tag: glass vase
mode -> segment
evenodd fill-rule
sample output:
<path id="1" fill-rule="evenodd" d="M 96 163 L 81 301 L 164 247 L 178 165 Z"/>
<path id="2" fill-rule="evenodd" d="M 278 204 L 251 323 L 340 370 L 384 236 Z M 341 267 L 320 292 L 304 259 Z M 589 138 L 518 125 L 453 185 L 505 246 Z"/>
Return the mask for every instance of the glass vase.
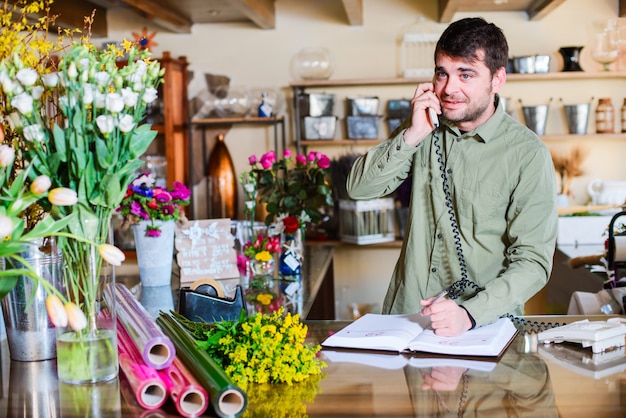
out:
<path id="1" fill-rule="evenodd" d="M 302 282 L 303 262 L 303 251 L 304 247 L 303 242 L 304 233 L 301 228 L 291 234 L 283 233 L 281 237 L 281 253 L 279 259 L 279 269 L 278 273 L 280 294 L 286 311 L 293 313 L 291 314 L 301 313 L 303 302 Z"/>
<path id="2" fill-rule="evenodd" d="M 65 264 L 63 279 L 63 291 L 68 301 L 74 303 L 86 317 L 86 326 L 79 330 L 72 329 L 71 320 L 67 327 L 57 327 L 57 370 L 59 381 L 71 384 L 93 383 L 107 381 L 117 377 L 118 369 L 116 316 L 114 292 L 107 291 L 115 286 L 114 268 L 99 255 L 97 246 L 77 240 L 69 239 L 63 249 Z M 110 223 L 99 224 L 98 220 L 89 220 L 83 226 L 83 237 L 96 242 L 110 241 Z"/>

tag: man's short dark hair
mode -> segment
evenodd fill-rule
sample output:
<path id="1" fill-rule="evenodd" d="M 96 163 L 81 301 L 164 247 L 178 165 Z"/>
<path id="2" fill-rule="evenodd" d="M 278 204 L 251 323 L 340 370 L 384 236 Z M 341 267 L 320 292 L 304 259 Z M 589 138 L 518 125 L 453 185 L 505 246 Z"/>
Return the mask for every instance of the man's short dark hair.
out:
<path id="1" fill-rule="evenodd" d="M 465 18 L 454 22 L 449 25 L 438 40 L 435 50 L 435 60 L 438 53 L 457 58 L 463 58 L 469 61 L 475 61 L 479 59 L 476 51 L 483 50 L 485 55 L 484 60 L 485 65 L 489 68 L 492 74 L 500 67 L 506 67 L 508 62 L 508 44 L 505 36 L 501 29 L 492 23 L 489 23 L 481 18 Z"/>

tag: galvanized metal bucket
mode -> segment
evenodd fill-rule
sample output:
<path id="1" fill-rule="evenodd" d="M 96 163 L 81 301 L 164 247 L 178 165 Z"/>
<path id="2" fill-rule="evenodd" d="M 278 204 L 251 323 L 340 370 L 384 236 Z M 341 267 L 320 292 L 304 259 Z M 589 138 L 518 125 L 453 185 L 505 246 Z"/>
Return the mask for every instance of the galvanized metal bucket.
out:
<path id="1" fill-rule="evenodd" d="M 11 359 L 18 361 L 38 361 L 56 358 L 56 331 L 48 317 L 45 302 L 48 293 L 38 282 L 25 275 L 19 275 L 16 285 L 2 300 L 2 309 Z M 40 277 L 57 287 L 61 280 L 63 262 L 62 256 L 57 247 L 54 238 L 49 238 L 24 247 L 24 252 L 20 254 L 30 265 L 36 273 Z M 0 265 L 2 269 L 15 268 L 21 268 L 21 264 L 13 260 L 2 259 Z"/>

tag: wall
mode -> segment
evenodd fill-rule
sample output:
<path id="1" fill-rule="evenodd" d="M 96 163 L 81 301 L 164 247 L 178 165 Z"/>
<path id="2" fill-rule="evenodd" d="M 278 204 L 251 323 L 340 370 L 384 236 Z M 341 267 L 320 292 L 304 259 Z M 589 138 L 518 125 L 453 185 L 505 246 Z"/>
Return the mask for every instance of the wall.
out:
<path id="1" fill-rule="evenodd" d="M 397 73 L 397 39 L 403 28 L 415 23 L 420 14 L 434 21 L 436 10 L 435 1 L 395 0 L 364 0 L 364 26 L 348 26 L 337 0 L 276 0 L 276 30 L 262 30 L 251 24 L 234 23 L 228 24 L 194 25 L 191 34 L 171 34 L 159 32 L 153 40 L 159 44 L 152 50 L 157 58 L 165 50 L 176 56 L 186 55 L 194 75 L 189 87 L 190 97 L 194 97 L 205 88 L 204 73 L 229 75 L 232 86 L 280 88 L 287 97 L 288 111 L 291 98 L 288 83 L 294 79 L 290 72 L 290 59 L 302 48 L 308 46 L 326 46 L 332 53 L 336 64 L 332 79 L 396 77 Z M 588 34 L 592 22 L 617 17 L 618 0 L 567 0 L 547 16 L 539 21 L 529 21 L 523 12 L 488 12 L 480 15 L 502 27 L 509 40 L 511 56 L 549 54 L 553 56 L 553 70 L 560 67 L 559 46 L 588 45 Z M 380 304 L 399 249 L 356 249 L 347 246 L 339 248 L 336 266 L 338 305 L 342 318 L 347 315 L 342 306 L 354 301 Z M 502 93 L 511 100 L 515 117 L 522 120 L 518 100 L 530 105 L 547 103 L 552 97 L 547 133 L 564 133 L 565 125 L 560 99 L 567 103 L 589 102 L 608 95 L 618 108 L 626 95 L 626 82 L 560 82 L 537 83 L 509 82 Z M 585 174 L 574 181 L 572 204 L 587 203 L 586 185 L 593 178 L 626 179 L 626 165 L 621 163 L 621 156 L 626 154 L 626 140 L 594 138 L 565 140 L 549 143 L 550 147 L 559 152 L 567 152 L 572 146 L 583 146 L 588 155 L 583 167 Z M 236 127 L 229 132 L 226 139 L 238 172 L 247 169 L 247 159 L 250 154 L 260 155 L 273 145 L 272 131 L 264 128 Z M 110 11 L 107 17 L 110 30 L 109 40 L 132 39 L 132 32 L 140 32 L 144 25 L 151 31 L 160 30 L 120 9 Z M 345 94 L 377 94 L 384 104 L 388 98 L 411 97 L 414 88 L 409 85 L 386 89 L 352 89 L 335 91 L 340 99 Z M 583 48 L 582 65 L 586 71 L 598 71 L 600 67 L 589 58 L 588 48 Z M 334 146 L 316 149 L 332 156 L 347 151 Z M 457 13 L 453 19 L 476 15 L 472 13 Z M 287 125 L 288 139 L 292 140 L 292 127 Z M 366 151 L 361 147 L 353 150 L 359 152 Z M 589 130 L 595 129 L 594 123 L 590 123 Z"/>

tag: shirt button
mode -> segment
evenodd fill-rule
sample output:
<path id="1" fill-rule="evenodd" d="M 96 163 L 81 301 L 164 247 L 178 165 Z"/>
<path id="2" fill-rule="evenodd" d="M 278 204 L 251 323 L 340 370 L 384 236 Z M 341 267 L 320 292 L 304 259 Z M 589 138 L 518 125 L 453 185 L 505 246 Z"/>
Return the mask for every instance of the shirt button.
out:
<path id="1" fill-rule="evenodd" d="M 437 239 L 442 239 L 443 235 L 442 237 L 442 234 L 437 234 L 436 238 L 437 236 Z"/>
<path id="2" fill-rule="evenodd" d="M 397 145 L 396 148 L 397 151 L 400 151 L 401 150 L 401 146 L 399 145 Z"/>
<path id="3" fill-rule="evenodd" d="M 450 168 L 448 168 L 447 171 L 448 174 L 452 174 L 452 169 Z"/>
<path id="4" fill-rule="evenodd" d="M 457 142 L 460 142 L 461 140 L 460 136 L 459 138 L 458 136 L 456 139 Z"/>
<path id="5" fill-rule="evenodd" d="M 432 273 L 434 273 L 438 270 L 434 267 L 432 267 L 431 270 Z"/>
<path id="6" fill-rule="evenodd" d="M 378 164 L 377 167 L 382 170 L 384 167 L 384 165 L 382 164 Z"/>

